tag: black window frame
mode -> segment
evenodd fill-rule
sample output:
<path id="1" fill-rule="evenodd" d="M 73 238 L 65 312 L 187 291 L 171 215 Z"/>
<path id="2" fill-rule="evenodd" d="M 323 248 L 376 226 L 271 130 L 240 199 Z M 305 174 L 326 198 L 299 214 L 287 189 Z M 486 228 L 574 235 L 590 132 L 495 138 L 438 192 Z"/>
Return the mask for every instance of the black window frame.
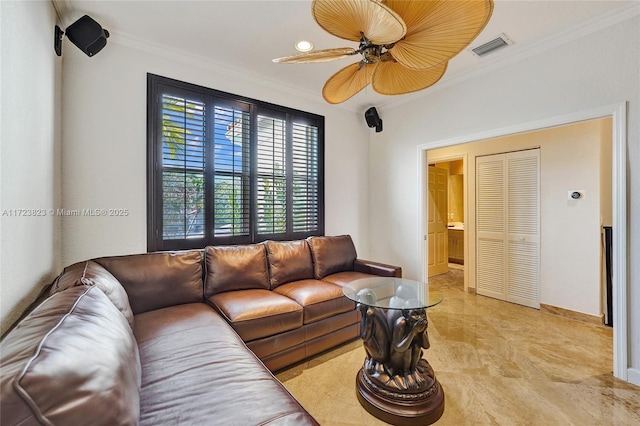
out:
<path id="1" fill-rule="evenodd" d="M 210 245 L 224 245 L 257 243 L 268 240 L 293 240 L 324 234 L 324 117 L 319 115 L 209 88 L 149 73 L 147 79 L 147 252 L 170 250 L 197 249 Z M 204 169 L 204 234 L 202 238 L 164 239 L 163 230 L 163 110 L 161 98 L 165 94 L 184 96 L 201 101 L 206 105 L 204 123 L 211 135 L 205 136 L 204 153 L 205 158 L 213 159 L 214 128 L 211 108 L 220 104 L 237 106 L 243 110 L 247 110 L 250 118 L 248 183 L 249 187 L 249 199 L 242 202 L 249 211 L 248 235 L 216 235 L 213 221 L 214 181 L 216 174 L 211 161 Z M 287 148 L 285 168 L 290 171 L 286 175 L 286 228 L 284 233 L 266 234 L 258 234 L 258 171 L 257 167 L 258 135 L 258 112 L 271 113 L 275 117 L 283 117 L 286 126 L 285 141 Z M 317 130 L 317 228 L 311 231 L 293 231 L 293 166 L 294 122 L 306 124 Z M 229 173 L 218 170 L 218 175 Z"/>

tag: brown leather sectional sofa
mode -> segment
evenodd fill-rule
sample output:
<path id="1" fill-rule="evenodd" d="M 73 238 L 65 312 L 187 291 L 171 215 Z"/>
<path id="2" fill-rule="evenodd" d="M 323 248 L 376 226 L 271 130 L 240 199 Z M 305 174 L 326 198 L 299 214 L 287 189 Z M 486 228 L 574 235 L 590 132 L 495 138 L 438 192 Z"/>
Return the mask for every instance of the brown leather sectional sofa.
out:
<path id="1" fill-rule="evenodd" d="M 401 268 L 356 259 L 356 251 L 349 235 L 284 242 L 270 241 L 254 245 L 208 247 L 202 251 L 167 252 L 100 258 L 67 267 L 51 286 L 51 296 L 36 307 L 1 341 L 0 416 L 3 425 L 54 424 L 66 425 L 102 424 L 189 425 L 291 425 L 318 424 L 267 369 L 278 370 L 359 336 L 359 317 L 354 304 L 342 295 L 343 284 L 372 275 L 401 276 Z"/>

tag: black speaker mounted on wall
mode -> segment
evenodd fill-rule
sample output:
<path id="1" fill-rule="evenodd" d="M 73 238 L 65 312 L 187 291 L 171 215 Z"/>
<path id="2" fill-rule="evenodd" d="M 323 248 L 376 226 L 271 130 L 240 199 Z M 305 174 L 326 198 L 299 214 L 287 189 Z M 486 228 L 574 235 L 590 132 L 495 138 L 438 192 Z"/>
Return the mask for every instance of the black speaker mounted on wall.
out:
<path id="1" fill-rule="evenodd" d="M 375 127 L 377 133 L 383 131 L 383 125 L 382 121 L 379 116 L 375 107 L 370 107 L 365 113 L 365 119 L 367 123 L 368 127 L 372 128 Z"/>
<path id="2" fill-rule="evenodd" d="M 66 35 L 68 39 L 88 56 L 91 57 L 98 53 L 106 45 L 109 32 L 103 29 L 100 24 L 87 15 L 85 15 L 66 28 Z M 54 38 L 54 49 L 57 55 L 61 57 L 62 51 L 62 38 L 65 33 L 56 24 Z"/>

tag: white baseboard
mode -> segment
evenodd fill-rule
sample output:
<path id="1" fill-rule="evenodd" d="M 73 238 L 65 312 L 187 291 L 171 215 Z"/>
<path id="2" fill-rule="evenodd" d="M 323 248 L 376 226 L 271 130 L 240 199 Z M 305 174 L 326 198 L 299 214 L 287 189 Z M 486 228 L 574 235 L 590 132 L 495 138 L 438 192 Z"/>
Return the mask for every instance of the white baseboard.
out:
<path id="1" fill-rule="evenodd" d="M 629 382 L 635 385 L 640 386 L 640 369 L 632 368 L 628 368 L 627 371 L 627 376 L 628 382 Z"/>

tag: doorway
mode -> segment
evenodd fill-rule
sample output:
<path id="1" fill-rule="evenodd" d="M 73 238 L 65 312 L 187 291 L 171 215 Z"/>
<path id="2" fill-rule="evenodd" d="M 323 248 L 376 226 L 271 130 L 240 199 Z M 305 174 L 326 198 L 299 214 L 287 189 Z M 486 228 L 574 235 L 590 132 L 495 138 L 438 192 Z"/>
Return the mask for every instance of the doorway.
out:
<path id="1" fill-rule="evenodd" d="M 452 157 L 439 157 L 434 159 L 430 158 L 428 178 L 429 197 L 428 206 L 428 231 L 427 242 L 429 246 L 426 277 L 430 277 L 448 272 L 451 269 L 464 270 L 465 247 L 464 234 L 466 188 L 465 183 L 465 167 L 466 155 Z M 435 179 L 439 179 L 447 184 L 443 187 L 441 183 L 436 193 Z M 438 229 L 441 233 L 440 239 L 436 239 L 433 230 Z"/>
<path id="2" fill-rule="evenodd" d="M 611 151 L 612 177 L 611 187 L 613 236 L 613 262 L 612 269 L 614 294 L 613 307 L 613 318 L 616 325 L 613 332 L 614 376 L 626 381 L 628 376 L 627 353 L 627 262 L 626 247 L 627 233 L 626 210 L 626 103 L 604 107 L 579 113 L 545 119 L 535 122 L 527 123 L 474 135 L 425 144 L 419 147 L 421 176 L 425 176 L 427 163 L 433 160 L 427 156 L 427 151 L 438 148 L 452 147 L 456 145 L 494 138 L 536 131 L 583 121 L 607 117 L 612 119 L 611 131 L 612 147 Z M 426 206 L 423 201 L 420 205 L 420 229 L 426 231 Z M 426 244 L 422 244 L 420 259 L 425 259 L 427 252 Z M 424 185 L 421 194 L 426 192 Z M 421 183 L 426 180 L 421 177 Z M 468 206 L 465 213 L 469 213 Z M 468 272 L 466 264 L 464 269 Z"/>
<path id="3" fill-rule="evenodd" d="M 585 320 L 601 324 L 601 219 L 611 214 L 604 214 L 601 201 L 601 145 L 610 151 L 610 136 L 611 128 L 610 119 L 604 118 L 500 137 L 429 151 L 429 157 L 464 153 L 468 154 L 467 181 L 468 197 L 466 219 L 468 288 L 479 294 L 573 316 L 582 314 Z M 568 199 L 568 193 L 585 192 L 585 197 L 577 200 Z M 611 162 L 609 158 L 607 171 L 610 175 Z M 608 213 L 612 209 L 609 200 Z"/>

